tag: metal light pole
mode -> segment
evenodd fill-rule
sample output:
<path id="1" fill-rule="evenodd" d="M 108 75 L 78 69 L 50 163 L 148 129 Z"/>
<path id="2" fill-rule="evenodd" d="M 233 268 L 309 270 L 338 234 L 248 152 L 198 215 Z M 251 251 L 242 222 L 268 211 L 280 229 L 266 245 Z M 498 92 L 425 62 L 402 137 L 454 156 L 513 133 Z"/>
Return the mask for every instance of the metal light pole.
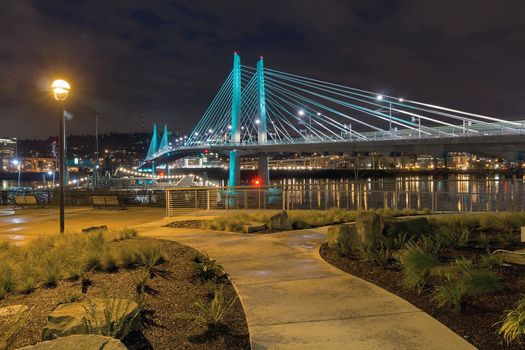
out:
<path id="1" fill-rule="evenodd" d="M 54 98 L 58 101 L 60 106 L 59 129 L 59 197 L 60 219 L 60 233 L 64 233 L 65 221 L 64 209 L 65 201 L 65 178 L 66 174 L 65 169 L 65 161 L 64 157 L 65 151 L 65 133 L 64 116 L 65 112 L 64 107 L 64 101 L 67 99 L 70 89 L 69 83 L 63 80 L 55 80 L 51 86 L 54 94 Z"/>
<path id="2" fill-rule="evenodd" d="M 21 161 L 17 159 L 16 159 L 11 162 L 17 166 L 18 176 L 17 186 L 19 189 L 21 182 Z"/>
<path id="3" fill-rule="evenodd" d="M 99 149 L 98 130 L 99 116 L 98 109 L 96 110 L 95 121 L 95 144 L 96 142 L 95 149 L 95 155 L 96 157 L 94 170 L 93 175 L 93 186 L 95 190 L 98 186 L 98 178 L 99 158 Z"/>

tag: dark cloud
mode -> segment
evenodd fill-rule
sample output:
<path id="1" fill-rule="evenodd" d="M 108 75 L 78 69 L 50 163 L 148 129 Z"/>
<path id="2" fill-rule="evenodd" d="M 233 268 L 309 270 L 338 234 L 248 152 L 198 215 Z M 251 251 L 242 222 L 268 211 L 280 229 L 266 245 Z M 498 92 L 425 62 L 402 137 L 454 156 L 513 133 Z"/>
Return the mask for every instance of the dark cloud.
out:
<path id="1" fill-rule="evenodd" d="M 240 51 L 244 64 L 254 64 L 259 55 L 263 53 L 268 67 L 366 89 L 381 91 L 433 103 L 506 118 L 525 118 L 523 58 L 525 53 L 525 4 L 521 1 L 496 2 L 487 0 L 447 1 L 306 0 L 228 1 L 201 1 L 197 2 L 153 0 L 106 1 L 100 0 L 49 0 L 45 1 L 13 0 L 0 4 L 0 100 L 1 136 L 44 137 L 55 133 L 57 112 L 47 91 L 48 82 L 58 75 L 71 80 L 74 90 L 68 108 L 76 115 L 68 129 L 75 133 L 92 133 L 95 107 L 103 112 L 102 131 L 140 130 L 142 115 L 146 117 L 146 124 L 167 122 L 171 130 L 188 131 L 200 116 L 231 68 L 231 52 Z"/>

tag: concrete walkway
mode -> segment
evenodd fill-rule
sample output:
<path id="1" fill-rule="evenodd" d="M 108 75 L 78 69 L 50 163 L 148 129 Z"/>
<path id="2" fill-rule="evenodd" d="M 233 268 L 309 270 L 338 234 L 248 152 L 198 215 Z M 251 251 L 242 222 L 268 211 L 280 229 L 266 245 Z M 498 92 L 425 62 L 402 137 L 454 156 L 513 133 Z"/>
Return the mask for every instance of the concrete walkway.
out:
<path id="1" fill-rule="evenodd" d="M 442 324 L 406 301 L 374 285 L 339 270 L 325 262 L 318 254 L 319 245 L 326 240 L 325 228 L 286 232 L 274 234 L 248 235 L 187 229 L 163 228 L 153 222 L 138 227 L 141 235 L 174 240 L 193 247 L 215 259 L 224 266 L 237 290 L 245 310 L 253 349 L 463 349 L 475 348 Z"/>

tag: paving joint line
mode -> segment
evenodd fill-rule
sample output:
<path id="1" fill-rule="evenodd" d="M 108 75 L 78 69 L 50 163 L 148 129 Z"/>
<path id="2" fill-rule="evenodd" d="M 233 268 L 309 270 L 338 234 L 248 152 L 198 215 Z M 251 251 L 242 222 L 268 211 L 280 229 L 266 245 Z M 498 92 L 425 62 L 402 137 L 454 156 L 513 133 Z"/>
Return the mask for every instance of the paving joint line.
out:
<path id="1" fill-rule="evenodd" d="M 414 311 L 408 311 L 392 313 L 380 314 L 375 315 L 353 316 L 344 317 L 327 319 L 307 320 L 303 321 L 293 321 L 277 323 L 257 324 L 251 324 L 250 327 L 258 327 L 279 326 L 291 324 L 311 323 L 322 322 L 328 322 L 332 321 L 347 320 L 367 318 L 380 317 L 400 315 L 410 314 L 425 313 L 421 310 L 416 310 Z"/>

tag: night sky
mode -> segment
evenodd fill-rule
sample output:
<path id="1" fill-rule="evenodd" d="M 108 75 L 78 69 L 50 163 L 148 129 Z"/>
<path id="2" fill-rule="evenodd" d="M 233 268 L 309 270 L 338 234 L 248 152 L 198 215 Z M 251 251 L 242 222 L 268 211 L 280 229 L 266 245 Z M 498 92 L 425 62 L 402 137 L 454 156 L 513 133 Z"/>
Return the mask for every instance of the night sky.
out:
<path id="1" fill-rule="evenodd" d="M 200 116 L 231 68 L 232 51 L 238 50 L 244 64 L 253 65 L 262 53 L 267 67 L 374 91 L 508 119 L 525 118 L 525 2 L 484 0 L 460 1 L 416 0 L 412 1 L 336 0 L 196 1 L 20 0 L 4 0 L 0 6 L 0 136 L 45 137 L 58 134 L 57 108 L 48 91 L 50 81 L 61 76 L 71 83 L 73 92 L 66 108 L 76 115 L 68 125 L 68 133 L 82 134 L 94 133 L 94 117 L 96 107 L 102 112 L 101 131 L 142 131 L 142 114 L 149 132 L 154 121 L 158 124 L 168 123 L 169 129 L 188 132 Z"/>

